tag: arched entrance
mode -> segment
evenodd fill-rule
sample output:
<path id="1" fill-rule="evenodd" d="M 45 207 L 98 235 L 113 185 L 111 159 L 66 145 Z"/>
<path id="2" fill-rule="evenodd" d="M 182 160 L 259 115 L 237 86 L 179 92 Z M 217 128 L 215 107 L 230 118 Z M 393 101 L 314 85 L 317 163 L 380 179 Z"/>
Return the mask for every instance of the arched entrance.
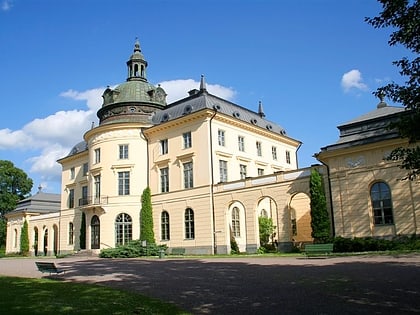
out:
<path id="1" fill-rule="evenodd" d="M 100 221 L 98 216 L 96 215 L 94 215 L 91 220 L 91 249 L 99 249 L 100 247 Z"/>
<path id="2" fill-rule="evenodd" d="M 278 215 L 277 206 L 276 202 L 270 197 L 264 197 L 258 201 L 256 209 L 256 228 L 258 239 L 258 246 L 261 247 L 260 233 L 259 218 L 261 217 L 265 219 L 271 219 L 274 228 L 273 232 L 268 237 L 268 243 L 270 248 L 273 249 L 275 248 L 277 251 L 278 240 L 278 236 L 283 225 L 279 221 Z"/>
<path id="3" fill-rule="evenodd" d="M 58 229 L 57 225 L 54 225 L 53 228 L 53 251 L 55 256 L 57 256 L 58 252 Z"/>
<path id="4" fill-rule="evenodd" d="M 38 236 L 39 238 L 38 232 L 38 228 L 36 227 L 34 227 L 34 242 L 33 240 L 34 255 L 37 256 L 38 254 Z"/>
<path id="5" fill-rule="evenodd" d="M 43 246 L 43 250 L 44 256 L 47 256 L 48 252 L 48 230 L 46 227 L 44 231 Z"/>
<path id="6" fill-rule="evenodd" d="M 295 245 L 299 246 L 303 243 L 308 242 L 312 242 L 312 237 L 311 235 L 312 231 L 311 224 L 310 203 L 310 199 L 308 195 L 301 192 L 293 195 L 289 204 L 290 220 L 291 229 L 290 230 L 291 235 L 290 236 L 293 241 Z"/>

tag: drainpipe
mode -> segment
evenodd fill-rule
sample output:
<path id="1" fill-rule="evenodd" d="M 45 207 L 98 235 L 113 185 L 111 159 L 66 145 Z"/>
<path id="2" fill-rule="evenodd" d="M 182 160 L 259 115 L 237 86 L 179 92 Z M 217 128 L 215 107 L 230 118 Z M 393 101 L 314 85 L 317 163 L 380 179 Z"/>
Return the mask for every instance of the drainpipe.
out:
<path id="1" fill-rule="evenodd" d="M 212 125 L 212 121 L 216 115 L 218 110 L 214 109 L 214 113 L 209 122 L 210 142 L 210 157 L 211 177 L 211 189 L 210 189 L 212 213 L 213 237 L 213 255 L 217 254 L 216 232 L 215 225 L 215 216 L 214 195 L 214 178 L 213 167 L 214 163 L 213 160 L 213 156 Z"/>

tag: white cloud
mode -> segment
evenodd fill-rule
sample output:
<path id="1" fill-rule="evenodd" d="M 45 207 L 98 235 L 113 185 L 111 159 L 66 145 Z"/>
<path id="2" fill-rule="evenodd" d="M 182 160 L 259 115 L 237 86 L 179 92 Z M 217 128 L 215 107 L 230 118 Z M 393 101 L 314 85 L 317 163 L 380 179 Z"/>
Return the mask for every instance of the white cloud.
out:
<path id="1" fill-rule="evenodd" d="M 351 89 L 355 89 L 359 90 L 364 91 L 368 90 L 368 86 L 363 82 L 363 79 L 360 71 L 356 69 L 353 69 L 348 72 L 344 73 L 341 80 L 341 85 L 345 92 L 349 92 Z"/>
<path id="2" fill-rule="evenodd" d="M 4 11 L 9 11 L 11 9 L 12 5 L 12 1 L 8 0 L 3 0 L 1 4 L 1 10 Z"/>
<path id="3" fill-rule="evenodd" d="M 65 157 L 70 151 L 73 146 L 83 140 L 83 135 L 90 127 L 92 122 L 97 122 L 96 112 L 102 105 L 102 95 L 105 88 L 100 87 L 82 91 L 78 91 L 71 89 L 61 93 L 60 96 L 70 99 L 85 102 L 81 109 L 77 109 L 66 111 L 59 111 L 53 114 L 43 118 L 36 118 L 22 127 L 20 130 L 0 129 L 0 150 L 14 150 L 18 149 L 23 152 L 28 151 L 32 156 L 25 158 L 30 167 L 30 172 L 34 174 L 38 174 L 44 191 L 46 187 L 59 187 L 61 184 L 61 167 L 56 161 L 61 158 Z M 167 102 L 169 103 L 188 96 L 188 91 L 199 88 L 200 83 L 191 79 L 175 80 L 161 82 L 161 85 L 168 95 Z M 207 84 L 207 90 L 211 93 L 228 100 L 232 100 L 236 93 L 232 88 L 228 88 L 217 84 Z M 36 188 L 40 183 L 33 183 Z"/>

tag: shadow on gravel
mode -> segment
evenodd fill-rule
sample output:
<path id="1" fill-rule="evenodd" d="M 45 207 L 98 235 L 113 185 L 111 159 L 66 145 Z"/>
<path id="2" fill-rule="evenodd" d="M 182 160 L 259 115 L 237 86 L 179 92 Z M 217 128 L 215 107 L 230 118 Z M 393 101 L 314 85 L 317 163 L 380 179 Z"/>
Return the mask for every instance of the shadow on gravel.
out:
<path id="1" fill-rule="evenodd" d="M 420 313 L 420 279 L 418 266 L 405 263 L 381 262 L 345 262 L 322 266 L 311 264 L 311 260 L 301 265 L 264 265 L 232 261 L 228 262 L 206 261 L 191 259 L 144 260 L 138 259 L 97 259 L 71 262 L 60 262 L 60 267 L 67 269 L 63 278 L 68 280 L 95 283 L 128 290 L 133 290 L 142 294 L 171 302 L 194 314 L 354 314 L 407 314 Z"/>

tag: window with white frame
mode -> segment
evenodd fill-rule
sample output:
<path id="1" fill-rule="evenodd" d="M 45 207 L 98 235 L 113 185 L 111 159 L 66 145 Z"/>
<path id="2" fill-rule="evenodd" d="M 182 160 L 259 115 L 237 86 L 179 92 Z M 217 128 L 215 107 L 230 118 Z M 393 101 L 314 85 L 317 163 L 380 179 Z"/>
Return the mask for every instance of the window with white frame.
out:
<path id="1" fill-rule="evenodd" d="M 273 160 L 277 160 L 277 147 L 273 146 L 272 147 L 272 158 Z"/>
<path id="2" fill-rule="evenodd" d="M 183 133 L 183 149 L 192 147 L 192 139 L 191 132 L 185 132 L 187 133 Z"/>
<path id="3" fill-rule="evenodd" d="M 128 171 L 121 171 L 123 172 L 118 172 L 118 194 L 121 195 L 129 195 L 130 193 L 130 172 Z"/>
<path id="4" fill-rule="evenodd" d="M 247 176 L 247 166 L 243 164 L 240 164 L 240 179 L 245 179 Z"/>
<path id="5" fill-rule="evenodd" d="M 95 157 L 94 155 L 95 161 L 94 159 L 95 163 L 96 164 L 100 163 L 101 159 L 101 152 L 100 148 L 98 148 L 94 150 L 94 153 Z"/>
<path id="6" fill-rule="evenodd" d="M 96 175 L 95 177 L 94 175 L 94 193 L 95 199 L 94 203 L 96 204 L 99 203 L 100 199 L 101 191 L 101 177 L 100 175 Z"/>
<path id="7" fill-rule="evenodd" d="M 161 214 L 161 239 L 162 241 L 166 241 L 170 240 L 170 227 L 169 214 L 167 211 L 163 211 Z"/>
<path id="8" fill-rule="evenodd" d="M 234 237 L 240 237 L 240 212 L 238 207 L 234 207 L 232 210 L 232 232 Z"/>
<path id="9" fill-rule="evenodd" d="M 160 151 L 161 155 L 168 154 L 168 139 L 162 139 L 164 140 L 160 140 Z"/>
<path id="10" fill-rule="evenodd" d="M 183 163 L 184 181 L 184 188 L 193 188 L 193 163 L 191 162 L 186 162 L 188 163 Z"/>
<path id="11" fill-rule="evenodd" d="M 244 137 L 242 136 L 238 136 L 238 150 L 242 152 L 246 151 L 245 150 L 245 144 Z"/>
<path id="12" fill-rule="evenodd" d="M 116 245 L 124 245 L 129 243 L 132 239 L 132 220 L 131 216 L 125 213 L 120 213 L 117 217 L 115 221 L 115 227 Z"/>
<path id="13" fill-rule="evenodd" d="M 68 228 L 69 228 L 68 233 L 68 243 L 69 245 L 73 245 L 74 243 L 74 226 L 72 222 L 70 222 Z"/>
<path id="14" fill-rule="evenodd" d="M 194 212 L 191 208 L 187 208 L 185 211 L 184 223 L 185 225 L 185 239 L 194 239 L 195 235 L 195 227 L 194 216 Z"/>
<path id="15" fill-rule="evenodd" d="M 121 144 L 123 145 L 119 145 L 119 159 L 126 159 L 130 158 L 128 156 L 128 144 Z"/>
<path id="16" fill-rule="evenodd" d="M 225 146 L 225 131 L 220 129 L 218 131 L 218 142 L 219 146 Z"/>
<path id="17" fill-rule="evenodd" d="M 285 153 L 286 162 L 287 164 L 291 164 L 291 162 L 290 151 L 286 150 Z"/>
<path id="18" fill-rule="evenodd" d="M 256 148 L 257 154 L 258 156 L 262 156 L 262 145 L 260 141 L 257 141 L 256 144 Z"/>
<path id="19" fill-rule="evenodd" d="M 227 161 L 223 160 L 219 160 L 219 166 L 220 182 L 227 182 L 228 180 L 228 176 Z"/>
<path id="20" fill-rule="evenodd" d="M 68 204 L 69 208 L 74 208 L 75 203 L 74 205 L 75 198 L 74 189 L 69 189 Z"/>
<path id="21" fill-rule="evenodd" d="M 167 192 L 169 192 L 169 168 L 167 167 L 165 167 L 160 169 L 160 181 L 161 191 L 162 193 Z"/>
<path id="22" fill-rule="evenodd" d="M 370 190 L 370 194 L 373 211 L 374 225 L 394 224 L 393 217 L 393 211 L 391 195 L 391 191 L 387 183 L 381 181 L 373 184 Z"/>

